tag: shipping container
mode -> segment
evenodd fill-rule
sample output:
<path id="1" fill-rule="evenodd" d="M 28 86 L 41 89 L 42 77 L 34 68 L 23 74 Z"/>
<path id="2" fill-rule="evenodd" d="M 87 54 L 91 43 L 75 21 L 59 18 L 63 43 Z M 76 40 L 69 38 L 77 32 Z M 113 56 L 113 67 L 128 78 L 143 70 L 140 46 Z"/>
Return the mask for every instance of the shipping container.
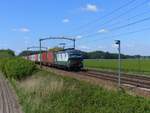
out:
<path id="1" fill-rule="evenodd" d="M 38 54 L 38 62 L 40 62 L 40 54 Z"/>
<path id="2" fill-rule="evenodd" d="M 29 55 L 29 60 L 36 62 L 40 63 L 38 62 L 40 62 L 40 58 L 41 58 L 41 62 L 42 64 L 56 67 L 68 69 L 79 69 L 83 68 L 83 62 L 82 53 L 81 55 L 80 51 L 72 49 L 67 49 L 65 50 L 64 50 L 56 52 L 43 52 L 40 56 L 40 54 Z"/>
<path id="3" fill-rule="evenodd" d="M 47 55 L 47 59 L 48 65 L 52 66 L 53 64 L 54 66 L 54 52 L 48 52 Z"/>
<path id="4" fill-rule="evenodd" d="M 38 62 L 38 54 L 35 54 L 35 62 Z"/>
<path id="5" fill-rule="evenodd" d="M 28 58 L 30 60 L 32 60 L 31 55 L 29 55 Z"/>
<path id="6" fill-rule="evenodd" d="M 35 61 L 35 55 L 31 55 L 31 61 Z"/>
<path id="7" fill-rule="evenodd" d="M 42 61 L 43 63 L 47 63 L 47 52 L 43 52 L 42 55 Z"/>

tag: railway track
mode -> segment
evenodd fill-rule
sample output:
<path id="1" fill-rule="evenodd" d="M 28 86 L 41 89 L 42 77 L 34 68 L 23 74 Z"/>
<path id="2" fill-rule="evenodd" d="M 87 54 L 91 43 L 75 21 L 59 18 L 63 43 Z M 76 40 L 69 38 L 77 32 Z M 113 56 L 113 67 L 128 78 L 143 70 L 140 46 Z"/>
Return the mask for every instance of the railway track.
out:
<path id="1" fill-rule="evenodd" d="M 64 74 L 66 73 L 72 75 L 72 74 L 76 74 L 90 77 L 93 77 L 97 79 L 107 80 L 113 82 L 117 83 L 118 81 L 118 74 L 113 72 L 102 71 L 94 70 L 84 70 L 77 72 L 70 72 L 62 70 L 57 69 L 54 70 L 58 71 L 59 70 L 59 73 L 64 73 Z M 137 75 L 132 75 L 124 73 L 122 73 L 121 76 L 121 85 L 129 85 L 135 87 L 148 89 L 146 90 L 150 91 L 150 77 Z M 55 68 L 50 68 L 53 69 Z"/>
<path id="2" fill-rule="evenodd" d="M 22 113 L 22 112 L 18 103 L 17 102 L 16 97 L 14 93 L 10 87 L 9 86 L 7 82 L 3 77 L 0 72 L 0 113 Z"/>
<path id="3" fill-rule="evenodd" d="M 134 78 L 135 78 L 135 77 L 139 79 L 143 79 L 148 80 L 146 79 L 150 80 L 150 77 L 142 75 L 141 77 L 141 75 L 133 74 L 121 73 L 122 75 L 127 77 Z M 117 75 L 119 74 L 115 72 L 105 71 L 98 70 L 88 69 L 88 71 L 92 72 L 105 73 L 110 74 Z"/>
<path id="4" fill-rule="evenodd" d="M 121 74 L 121 84 L 126 84 L 131 85 L 137 87 L 143 88 L 150 89 L 150 77 L 143 76 L 133 75 L 125 74 Z M 108 80 L 114 82 L 118 82 L 118 78 L 117 73 L 111 72 L 102 71 L 92 70 L 87 70 L 89 71 L 79 72 L 77 73 L 87 76 L 96 77 L 94 78 Z"/>

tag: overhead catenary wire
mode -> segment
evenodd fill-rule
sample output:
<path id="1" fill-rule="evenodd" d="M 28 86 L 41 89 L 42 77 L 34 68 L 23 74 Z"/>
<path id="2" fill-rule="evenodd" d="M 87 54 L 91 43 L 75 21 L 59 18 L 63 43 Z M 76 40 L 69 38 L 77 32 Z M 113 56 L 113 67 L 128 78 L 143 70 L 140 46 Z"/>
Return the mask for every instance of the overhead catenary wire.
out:
<path id="1" fill-rule="evenodd" d="M 140 16 L 142 16 L 148 13 L 149 15 L 150 13 L 149 9 L 148 11 L 143 11 L 145 12 L 139 13 L 137 14 L 127 18 L 127 20 L 130 20 Z"/>
<path id="2" fill-rule="evenodd" d="M 144 20 L 142 19 L 142 21 L 141 20 L 140 21 L 135 21 L 136 22 L 128 23 L 128 24 L 124 24 L 125 25 L 117 26 L 117 27 L 114 27 L 111 29 L 111 31 L 119 30 L 119 29 L 122 29 L 132 25 L 131 26 L 142 22 L 142 21 L 146 21 L 147 20 L 147 18 L 144 18 Z M 120 17 L 123 16 L 124 14 L 128 14 L 129 11 L 131 10 L 131 11 L 133 11 L 133 9 L 137 9 L 137 7 L 138 7 L 145 4 L 148 0 L 145 0 L 144 2 L 141 3 L 141 4 L 139 4 L 134 7 L 132 7 L 131 9 L 127 10 L 127 11 L 119 15 Z M 91 36 L 102 35 L 98 33 L 94 33 L 84 36 L 86 38 Z M 129 19 L 135 18 L 136 16 L 140 15 L 140 14 L 138 14 L 131 17 L 131 18 L 128 18 Z M 107 23 L 103 23 L 103 25 L 108 24 L 109 22 L 107 21 Z M 127 35 L 127 34 L 132 34 L 133 32 L 132 33 L 130 32 L 130 33 L 127 33 L 125 35 Z M 120 36 L 121 34 L 118 34 L 117 36 Z M 118 16 L 116 17 L 115 18 L 120 18 Z M 80 38 L 80 39 L 84 39 L 84 38 Z M 112 22 L 112 20 L 110 22 Z M 149 21 L 149 18 L 148 18 Z M 113 19 L 114 20 L 114 18 Z M 134 2 L 135 2 L 135 1 Z M 142 13 L 141 14 L 142 14 Z M 116 20 L 116 19 L 115 19 Z M 146 19 L 146 20 L 145 20 Z M 115 35 L 116 36 L 116 35 Z"/>
<path id="3" fill-rule="evenodd" d="M 127 20 L 129 20 L 133 19 L 138 16 L 140 16 L 140 17 L 144 15 L 144 14 L 150 12 L 148 11 L 144 11 L 144 12 L 137 14 L 133 16 L 127 18 Z M 87 37 L 91 37 L 87 35 L 91 35 L 92 33 L 89 34 L 84 36 L 83 38 L 80 38 L 80 40 L 85 39 L 84 37 L 89 38 Z M 96 35 L 105 35 L 107 34 L 101 34 L 97 33 L 97 34 L 95 32 Z M 113 23 L 113 24 L 110 25 L 113 26 L 117 25 L 117 23 Z M 144 28 L 143 30 L 145 30 Z M 141 28 L 141 30 L 142 30 L 142 29 Z M 109 32 L 109 31 L 108 30 L 108 32 Z M 94 34 L 94 33 L 93 33 L 93 34 Z"/>
<path id="4" fill-rule="evenodd" d="M 99 39 L 103 40 L 101 39 L 108 39 L 115 38 L 121 36 L 125 36 L 137 33 L 144 32 L 150 30 L 150 27 L 145 28 L 141 29 L 140 29 L 128 32 L 122 33 L 117 34 L 108 36 L 98 37 L 98 39 L 92 40 L 90 40 L 90 42 L 94 41 L 98 41 Z M 87 41 L 86 42 L 87 44 Z"/>
<path id="5" fill-rule="evenodd" d="M 114 31 L 122 29 L 127 27 L 141 23 L 145 21 L 146 21 L 150 20 L 150 17 L 146 17 L 148 18 L 144 18 L 130 23 L 119 26 L 109 29 L 111 32 Z M 85 36 L 83 36 L 87 38 L 88 37 L 99 35 L 102 35 L 98 33 L 92 33 L 90 34 Z M 86 38 L 82 38 L 80 39 L 84 39 Z"/>
<path id="6" fill-rule="evenodd" d="M 147 11 L 140 13 L 129 17 L 125 20 L 131 20 L 139 16 L 140 17 L 147 13 L 150 14 L 150 11 Z M 118 22 L 113 23 L 108 25 L 115 26 L 113 25 L 118 25 Z"/>
<path id="7" fill-rule="evenodd" d="M 136 5 L 136 6 L 133 7 L 123 13 L 118 16 L 114 17 L 110 19 L 101 25 L 105 25 L 108 24 L 122 16 L 125 16 L 123 15 L 128 14 L 129 10 L 130 12 L 133 11 L 135 9 L 136 9 L 140 6 L 145 4 L 147 1 L 148 0 L 143 0 L 145 1 L 141 3 Z M 127 3 L 127 4 L 122 7 L 117 8 L 120 10 L 121 10 L 121 9 L 126 7 L 131 4 L 132 3 L 136 1 L 136 0 L 132 1 L 131 1 Z M 80 34 L 78 35 L 77 33 L 77 36 L 81 36 L 82 37 L 82 34 Z M 118 11 L 116 10 L 115 10 L 116 12 Z M 75 36 L 70 36 L 73 37 Z M 112 25 L 114 25 L 113 23 Z M 111 12 L 111 14 L 112 14 L 112 13 Z M 98 26 L 99 26 L 99 25 L 98 24 Z M 82 39 L 83 38 L 81 38 L 81 39 Z M 129 4 L 129 3 L 130 3 L 130 4 Z"/>
<path id="8" fill-rule="evenodd" d="M 76 36 L 74 35 L 78 36 L 82 36 L 82 35 L 91 31 L 92 28 L 93 31 L 95 27 L 99 27 L 99 25 L 102 29 L 103 27 L 104 29 L 105 25 L 109 24 L 113 21 L 115 21 L 119 19 L 121 19 L 119 18 L 129 13 L 130 12 L 134 11 L 134 10 L 143 5 L 148 2 L 146 1 L 148 0 L 145 0 L 145 1 L 133 7 L 128 10 L 127 10 L 123 13 L 122 13 L 119 15 L 115 17 L 113 17 L 107 21 L 106 21 L 103 23 L 95 26 L 91 28 L 90 29 L 85 31 L 78 34 L 73 35 Z M 132 17 L 129 19 L 131 19 L 136 17 Z M 114 25 L 113 23 L 112 25 Z M 136 16 L 137 16 L 137 15 L 136 14 Z"/>
<path id="9" fill-rule="evenodd" d="M 95 24 L 95 22 L 97 22 L 101 19 L 103 19 L 112 15 L 122 9 L 128 6 L 136 1 L 137 0 L 130 0 L 130 1 L 117 8 L 112 11 L 101 17 L 99 17 L 93 20 L 88 22 L 85 24 L 78 27 L 72 30 L 74 31 L 79 30 L 84 28 L 88 28 L 86 27 L 89 26 L 93 24 Z"/>

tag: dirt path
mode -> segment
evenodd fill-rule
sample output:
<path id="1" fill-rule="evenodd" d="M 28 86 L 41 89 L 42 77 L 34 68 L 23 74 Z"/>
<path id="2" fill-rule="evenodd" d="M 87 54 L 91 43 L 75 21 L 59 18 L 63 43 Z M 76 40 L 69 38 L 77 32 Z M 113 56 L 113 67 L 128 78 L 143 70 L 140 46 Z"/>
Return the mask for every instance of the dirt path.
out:
<path id="1" fill-rule="evenodd" d="M 16 98 L 16 96 L 14 92 L 7 81 L 5 80 L 1 73 L 0 74 L 0 113 L 23 113 L 21 110 Z"/>

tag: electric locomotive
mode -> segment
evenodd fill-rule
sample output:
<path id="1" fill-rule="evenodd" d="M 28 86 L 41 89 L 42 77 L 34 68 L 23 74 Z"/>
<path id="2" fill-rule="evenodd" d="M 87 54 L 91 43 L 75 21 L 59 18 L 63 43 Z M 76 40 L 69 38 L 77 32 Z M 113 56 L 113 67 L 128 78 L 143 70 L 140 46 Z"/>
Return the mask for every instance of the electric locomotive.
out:
<path id="1" fill-rule="evenodd" d="M 37 63 L 39 63 L 41 61 L 42 64 L 45 65 L 55 67 L 69 69 L 69 70 L 76 69 L 81 70 L 79 69 L 83 68 L 83 59 L 81 51 L 73 49 L 74 48 L 69 48 L 71 49 L 66 49 L 54 52 L 50 51 L 46 52 L 42 52 L 40 57 L 40 54 L 34 54 L 27 56 L 26 55 L 26 59 L 33 61 Z"/>
<path id="2" fill-rule="evenodd" d="M 83 68 L 83 58 L 81 52 L 78 50 L 70 49 L 66 49 L 61 51 L 55 52 L 55 65 L 59 67 L 61 67 L 64 68 L 62 67 L 69 69 L 79 69 Z"/>

